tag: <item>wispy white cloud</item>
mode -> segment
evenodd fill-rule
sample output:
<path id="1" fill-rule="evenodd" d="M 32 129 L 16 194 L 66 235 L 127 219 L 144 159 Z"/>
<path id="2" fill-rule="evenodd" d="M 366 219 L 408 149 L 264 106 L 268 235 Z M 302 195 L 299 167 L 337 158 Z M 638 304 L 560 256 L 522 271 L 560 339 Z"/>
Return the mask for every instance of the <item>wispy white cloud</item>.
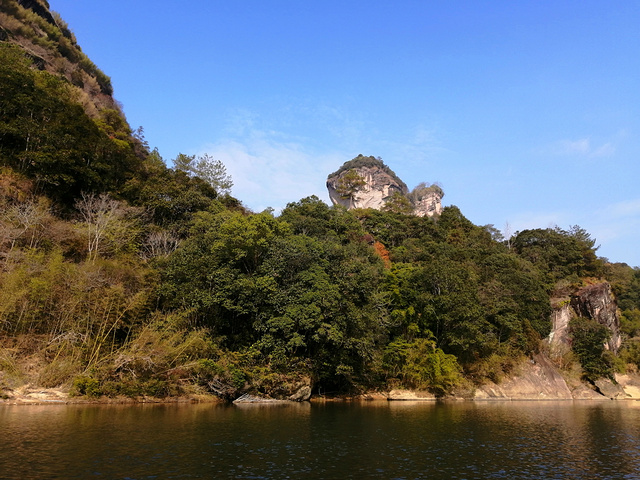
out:
<path id="1" fill-rule="evenodd" d="M 590 156 L 595 158 L 602 157 L 610 157 L 614 155 L 616 151 L 615 147 L 612 143 L 608 142 L 596 148 L 590 152 Z"/>
<path id="2" fill-rule="evenodd" d="M 619 202 L 605 206 L 593 212 L 588 222 L 597 234 L 598 241 L 604 242 L 617 241 L 625 238 L 630 242 L 637 244 L 637 240 L 640 236 L 640 198 Z"/>
<path id="3" fill-rule="evenodd" d="M 202 154 L 207 153 L 224 163 L 234 182 L 232 194 L 250 208 L 256 211 L 269 207 L 279 210 L 289 202 L 296 201 L 310 195 L 315 195 L 329 203 L 326 187 L 327 175 L 339 168 L 343 163 L 360 153 L 367 155 L 379 155 L 381 151 L 391 151 L 402 163 L 398 165 L 388 159 L 383 159 L 394 169 L 411 164 L 415 167 L 425 165 L 434 152 L 442 151 L 435 129 L 420 124 L 406 134 L 406 142 L 387 142 L 383 136 L 377 136 L 370 122 L 363 117 L 352 113 L 343 106 L 307 103 L 303 101 L 276 112 L 268 118 L 261 117 L 250 111 L 240 109 L 229 112 L 223 138 L 192 149 L 191 153 Z M 432 178 L 409 179 L 409 181 L 436 181 Z M 323 143 L 313 136 L 317 133 L 322 133 Z M 309 132 L 310 124 L 315 128 Z"/>
<path id="4" fill-rule="evenodd" d="M 563 140 L 558 143 L 556 152 L 559 154 L 571 155 L 572 154 L 587 154 L 591 151 L 590 139 L 586 138 L 575 140 Z"/>
<path id="5" fill-rule="evenodd" d="M 601 217 L 616 218 L 640 217 L 640 198 L 620 202 L 610 205 L 605 208 L 598 210 L 597 214 Z"/>
<path id="6" fill-rule="evenodd" d="M 289 203 L 314 194 L 329 203 L 325 184 L 327 175 L 340 166 L 345 160 L 345 155 L 341 153 L 316 153 L 307 151 L 300 143 L 282 141 L 277 134 L 258 131 L 252 131 L 250 135 L 242 139 L 229 139 L 206 145 L 200 149 L 200 153 L 207 152 L 224 163 L 234 182 L 232 194 L 255 212 L 270 207 L 278 211 Z"/>
<path id="7" fill-rule="evenodd" d="M 558 225 L 562 225 L 565 218 L 565 214 L 561 212 L 521 212 L 515 214 L 512 219 L 508 219 L 509 229 L 513 233 L 527 229 L 548 228 L 553 228 Z"/>
<path id="8" fill-rule="evenodd" d="M 329 204 L 326 186 L 327 175 L 336 170 L 343 163 L 356 155 L 349 148 L 358 143 L 366 129 L 359 118 L 348 113 L 345 109 L 300 101 L 280 108 L 267 118 L 249 110 L 239 109 L 228 112 L 226 129 L 222 138 L 195 148 L 192 153 L 207 153 L 223 162 L 234 183 L 232 194 L 252 210 L 257 211 L 270 207 L 278 211 L 289 203 L 314 194 Z M 324 131 L 322 137 L 332 139 L 330 144 L 319 143 L 313 139 L 309 129 L 311 125 Z"/>
<path id="9" fill-rule="evenodd" d="M 640 236 L 640 212 L 632 213 L 628 211 L 615 212 L 615 206 L 611 211 L 612 215 L 605 215 L 599 213 L 590 219 L 586 219 L 583 226 L 589 231 L 600 247 L 598 254 L 602 256 L 607 257 L 612 261 L 617 261 L 626 262 L 632 265 L 636 266 L 640 265 L 640 259 L 638 249 L 638 239 Z"/>
<path id="10" fill-rule="evenodd" d="M 557 142 L 551 146 L 550 150 L 552 154 L 559 156 L 576 156 L 590 158 L 612 157 L 616 152 L 616 146 L 611 142 L 606 142 L 598 145 L 594 145 L 589 137 L 586 137 L 575 140 L 564 139 Z"/>

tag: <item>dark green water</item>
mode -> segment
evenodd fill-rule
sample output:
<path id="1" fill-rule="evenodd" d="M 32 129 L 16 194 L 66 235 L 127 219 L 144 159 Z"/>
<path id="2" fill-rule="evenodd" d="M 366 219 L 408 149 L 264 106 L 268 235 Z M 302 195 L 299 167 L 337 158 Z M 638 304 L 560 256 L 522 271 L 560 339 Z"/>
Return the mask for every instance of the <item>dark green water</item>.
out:
<path id="1" fill-rule="evenodd" d="M 596 402 L 466 402 L 446 404 L 387 402 L 247 406 L 190 405 L 91 406 L 0 406 L 0 479 L 44 478 L 160 479 L 171 478 L 309 479 L 381 478 L 395 479 L 640 479 L 640 402 Z"/>

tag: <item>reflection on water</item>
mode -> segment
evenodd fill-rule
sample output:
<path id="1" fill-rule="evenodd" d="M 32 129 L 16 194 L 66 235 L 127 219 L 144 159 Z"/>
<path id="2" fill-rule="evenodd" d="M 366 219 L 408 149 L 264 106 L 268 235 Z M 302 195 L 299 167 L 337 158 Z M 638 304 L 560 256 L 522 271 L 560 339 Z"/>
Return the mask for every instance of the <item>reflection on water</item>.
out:
<path id="1" fill-rule="evenodd" d="M 214 405 L 58 406 L 0 406 L 0 478 L 120 478 L 145 479 L 149 478 L 326 479 L 357 478 L 413 479 L 625 479 L 640 479 L 640 402 L 608 402 L 494 402 L 422 403 L 388 402 L 222 406 Z"/>

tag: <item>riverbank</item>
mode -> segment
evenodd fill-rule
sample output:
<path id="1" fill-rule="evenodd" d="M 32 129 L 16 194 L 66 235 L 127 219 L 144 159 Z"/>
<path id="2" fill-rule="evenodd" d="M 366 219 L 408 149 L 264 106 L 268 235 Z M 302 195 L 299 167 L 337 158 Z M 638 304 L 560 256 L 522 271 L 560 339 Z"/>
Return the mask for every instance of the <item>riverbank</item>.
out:
<path id="1" fill-rule="evenodd" d="M 429 392 L 397 389 L 386 392 L 369 392 L 358 395 L 340 395 L 328 396 L 314 395 L 308 400 L 312 403 L 358 401 L 428 402 L 445 401 L 520 401 L 627 400 L 640 401 L 640 379 L 636 376 L 622 375 L 616 377 L 622 394 L 612 397 L 604 395 L 584 385 L 574 390 L 571 395 L 553 396 L 541 393 L 537 395 L 513 389 L 518 380 L 511 379 L 499 386 L 486 385 L 476 390 L 475 394 L 470 397 L 455 396 L 437 397 Z M 23 386 L 0 400 L 0 405 L 106 404 L 181 404 L 226 403 L 215 395 L 191 395 L 176 397 L 100 397 L 72 396 L 60 389 L 33 388 L 29 386 Z M 254 396 L 252 401 L 243 403 L 298 403 L 287 400 L 260 399 Z"/>
<path id="2" fill-rule="evenodd" d="M 377 400 L 400 401 L 450 401 L 469 400 L 478 401 L 503 400 L 640 400 L 640 375 L 636 373 L 632 374 L 616 374 L 613 380 L 601 379 L 592 384 L 586 383 L 571 373 L 559 370 L 546 355 L 538 354 L 521 363 L 510 376 L 497 383 L 489 382 L 464 392 L 458 392 L 446 397 L 439 397 L 428 391 L 397 389 L 386 391 L 371 391 L 356 395 L 314 395 L 309 399 L 314 402 L 333 401 L 362 401 Z M 26 384 L 12 389 L 3 389 L 0 404 L 24 405 L 37 404 L 125 404 L 148 403 L 225 403 L 220 398 L 212 394 L 195 393 L 171 397 L 124 397 L 94 397 L 70 395 L 68 388 L 42 388 L 32 384 Z M 252 403 L 260 403 L 260 397 L 252 396 Z"/>
<path id="3" fill-rule="evenodd" d="M 34 405 L 57 404 L 126 404 L 155 403 L 159 404 L 164 403 L 224 403 L 221 399 L 213 395 L 189 395 L 174 397 L 127 397 L 123 396 L 113 397 L 100 396 L 102 397 L 72 396 L 65 389 L 53 388 L 39 388 L 28 385 L 24 385 L 8 393 L 5 392 L 5 398 L 0 398 L 0 405 Z"/>

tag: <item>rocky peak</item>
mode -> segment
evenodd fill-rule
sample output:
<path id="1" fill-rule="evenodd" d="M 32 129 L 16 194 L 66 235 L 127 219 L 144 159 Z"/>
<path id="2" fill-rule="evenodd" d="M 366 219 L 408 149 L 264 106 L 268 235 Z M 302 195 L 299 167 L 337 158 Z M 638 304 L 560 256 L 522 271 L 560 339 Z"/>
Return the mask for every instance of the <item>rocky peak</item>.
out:
<path id="1" fill-rule="evenodd" d="M 327 181 L 327 187 L 331 201 L 335 205 L 342 205 L 348 209 L 361 208 L 371 208 L 379 210 L 392 206 L 401 211 L 419 216 L 430 216 L 439 215 L 442 210 L 441 200 L 444 194 L 437 185 L 426 186 L 423 182 L 410 193 L 405 183 L 378 157 L 360 155 L 342 165 L 337 171 L 329 175 Z"/>
<path id="2" fill-rule="evenodd" d="M 442 207 L 441 200 L 444 195 L 442 189 L 437 185 L 428 186 L 424 183 L 421 183 L 410 193 L 409 198 L 414 207 L 414 214 L 417 216 L 429 216 L 440 215 L 442 212 Z"/>
<path id="3" fill-rule="evenodd" d="M 31 10 L 52 25 L 58 26 L 57 25 L 50 11 L 50 6 L 46 0 L 17 0 L 18 4 L 20 4 L 23 8 Z"/>
<path id="4" fill-rule="evenodd" d="M 86 113 L 93 118 L 98 117 L 101 111 L 106 109 L 120 111 L 120 107 L 113 97 L 113 90 L 110 78 L 95 65 L 80 48 L 72 31 L 60 16 L 50 10 L 49 3 L 45 0 L 2 0 L 2 7 L 0 11 L 0 40 L 18 46 L 39 70 L 45 70 L 54 75 L 64 77 L 74 91 L 76 102 L 82 105 Z"/>
<path id="5" fill-rule="evenodd" d="M 359 156 L 347 162 L 337 171 L 330 175 L 327 180 L 327 186 L 331 200 L 336 205 L 342 205 L 349 209 L 358 208 L 367 208 L 382 209 L 389 198 L 396 192 L 406 196 L 408 191 L 407 187 L 379 158 Z"/>

